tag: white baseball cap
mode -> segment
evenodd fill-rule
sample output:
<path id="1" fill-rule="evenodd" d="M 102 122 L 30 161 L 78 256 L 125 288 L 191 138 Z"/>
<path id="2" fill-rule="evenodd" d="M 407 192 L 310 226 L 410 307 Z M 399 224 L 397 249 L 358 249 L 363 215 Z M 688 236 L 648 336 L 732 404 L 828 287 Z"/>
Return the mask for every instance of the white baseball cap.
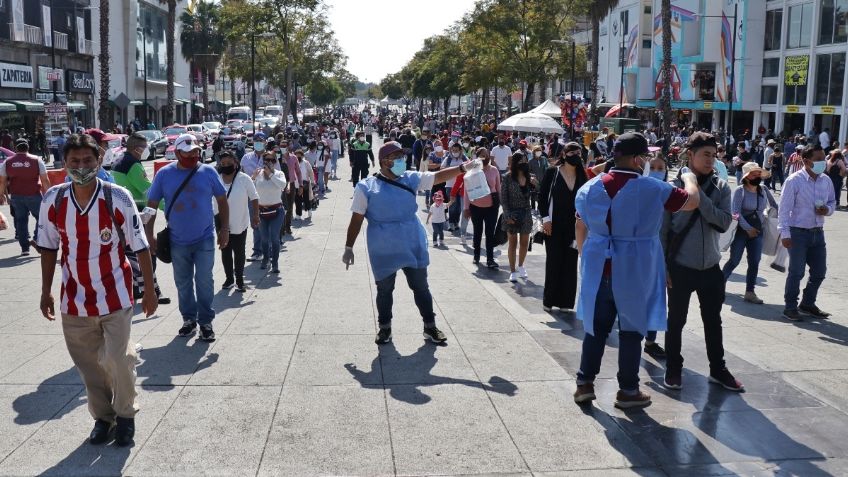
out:
<path id="1" fill-rule="evenodd" d="M 201 149 L 199 145 L 196 143 L 196 139 L 193 135 L 185 133 L 180 135 L 175 141 L 175 149 L 184 152 L 190 152 L 196 149 Z"/>

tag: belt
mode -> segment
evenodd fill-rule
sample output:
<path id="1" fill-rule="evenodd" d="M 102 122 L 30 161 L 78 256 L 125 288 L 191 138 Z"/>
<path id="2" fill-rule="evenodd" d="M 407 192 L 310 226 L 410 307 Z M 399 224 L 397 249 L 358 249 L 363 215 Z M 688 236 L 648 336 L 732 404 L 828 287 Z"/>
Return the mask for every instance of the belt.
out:
<path id="1" fill-rule="evenodd" d="M 791 226 L 790 225 L 790 229 L 802 230 L 804 231 L 819 232 L 823 232 L 823 227 L 817 227 L 807 228 Z"/>

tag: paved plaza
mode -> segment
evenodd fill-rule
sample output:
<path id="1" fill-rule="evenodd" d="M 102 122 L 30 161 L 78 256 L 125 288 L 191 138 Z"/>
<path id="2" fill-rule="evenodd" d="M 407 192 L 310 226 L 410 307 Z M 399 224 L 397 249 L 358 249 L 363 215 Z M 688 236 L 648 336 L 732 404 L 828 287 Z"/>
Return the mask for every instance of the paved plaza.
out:
<path id="1" fill-rule="evenodd" d="M 707 363 L 697 301 L 693 298 L 684 340 L 685 369 L 682 392 L 662 389 L 663 364 L 644 355 L 640 378 L 654 399 L 650 408 L 626 412 L 615 409 L 616 340 L 612 338 L 597 385 L 600 394 L 592 407 L 582 409 L 571 401 L 584 331 L 571 315 L 541 311 L 545 248 L 536 246 L 528 257 L 529 281 L 510 284 L 504 249 L 498 273 L 472 265 L 471 251 L 449 236 L 445 249 L 431 249 L 430 282 L 440 326 L 449 338 L 447 347 L 424 343 L 418 313 L 404 280 L 399 278 L 395 292 L 394 343 L 377 348 L 373 341 L 376 330 L 375 289 L 362 236 L 355 245 L 356 263 L 347 270 L 341 260 L 350 212 L 351 184 L 337 180 L 310 222 L 299 223 L 282 251 L 280 276 L 266 275 L 257 262 L 247 266 L 248 293 L 219 290 L 224 270 L 216 265 L 216 342 L 207 343 L 175 336 L 181 324 L 171 267 L 160 264 L 157 278 L 172 302 L 147 319 L 139 312 L 133 322 L 132 338 L 141 345 L 138 378 L 140 410 L 134 447 L 92 446 L 85 441 L 92 424 L 81 381 L 68 356 L 59 323 L 45 321 L 39 312 L 40 268 L 38 257 L 20 257 L 10 229 L 0 235 L 0 476 L 54 475 L 58 476 L 449 475 L 479 474 L 494 475 L 656 476 L 671 475 L 848 475 L 848 301 L 844 294 L 848 278 L 848 212 L 838 212 L 826 222 L 830 265 L 818 305 L 834 314 L 833 320 L 791 323 L 781 318 L 784 275 L 769 268 L 764 257 L 757 292 L 766 305 L 743 302 L 745 261 L 730 280 L 723 316 L 728 368 L 746 385 L 747 393 L 737 395 L 707 383 Z M 341 160 L 341 177 L 350 173 L 345 159 Z"/>

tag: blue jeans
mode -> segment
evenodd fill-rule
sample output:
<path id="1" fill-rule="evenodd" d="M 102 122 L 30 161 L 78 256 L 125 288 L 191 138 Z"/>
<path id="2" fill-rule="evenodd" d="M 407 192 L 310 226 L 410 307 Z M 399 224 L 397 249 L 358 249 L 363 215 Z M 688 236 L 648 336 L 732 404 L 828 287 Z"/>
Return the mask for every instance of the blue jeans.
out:
<path id="1" fill-rule="evenodd" d="M 325 190 L 324 175 L 325 167 L 322 166 L 317 168 L 317 176 L 319 192 L 324 194 Z"/>
<path id="2" fill-rule="evenodd" d="M 818 290 L 825 277 L 826 271 L 826 246 L 823 229 L 805 229 L 790 227 L 792 245 L 789 249 L 789 265 L 784 294 L 785 306 L 786 310 L 796 310 L 798 306 L 798 298 L 800 290 L 800 282 L 804 276 L 806 265 L 810 270 L 810 275 L 801 300 L 801 306 L 815 306 Z"/>
<path id="3" fill-rule="evenodd" d="M 14 209 L 14 224 L 17 238 L 21 247 L 22 251 L 29 251 L 30 247 L 30 236 L 28 228 L 28 223 L 29 215 L 32 214 L 36 221 L 35 227 L 34 238 L 37 239 L 38 223 L 41 200 L 41 195 L 13 195 L 11 198 L 11 205 Z"/>
<path id="4" fill-rule="evenodd" d="M 406 277 L 408 285 L 413 292 L 415 303 L 423 319 L 424 327 L 435 327 L 435 315 L 433 311 L 433 302 L 427 280 L 427 268 L 418 268 L 406 267 L 402 269 Z M 380 329 L 391 328 L 393 297 L 393 293 L 397 272 L 383 279 L 376 281 L 377 289 L 376 303 L 378 314 L 378 321 Z"/>
<path id="5" fill-rule="evenodd" d="M 260 231 L 258 227 L 253 229 L 251 225 L 252 230 L 253 240 L 252 252 L 251 255 L 255 257 L 255 256 L 259 256 L 262 254 L 261 241 Z M 248 201 L 248 208 L 250 217 L 253 217 L 255 212 L 253 207 L 252 202 Z"/>
<path id="6" fill-rule="evenodd" d="M 746 292 L 753 292 L 755 287 L 758 274 L 758 270 L 763 248 L 763 233 L 754 238 L 750 238 L 744 230 L 738 227 L 731 244 L 729 260 L 725 264 L 722 271 L 726 282 L 729 277 L 735 268 L 740 263 L 743 251 L 747 250 L 747 260 L 748 266 L 746 276 Z"/>
<path id="7" fill-rule="evenodd" d="M 596 296 L 594 320 L 594 334 L 586 333 L 583 340 L 581 362 L 576 381 L 578 385 L 593 383 L 600 369 L 607 339 L 616 320 L 617 310 L 609 277 L 603 277 Z M 617 375 L 620 390 L 631 393 L 638 391 L 639 380 L 638 373 L 641 360 L 641 347 L 642 335 L 634 331 L 624 331 L 619 328 L 619 371 Z"/>
<path id="8" fill-rule="evenodd" d="M 215 254 L 215 238 L 211 237 L 189 245 L 171 243 L 172 262 L 175 283 L 178 291 L 179 309 L 184 321 L 195 321 L 201 325 L 210 325 L 215 316 L 215 311 L 212 306 L 214 292 L 213 273 Z"/>
<path id="9" fill-rule="evenodd" d="M 330 164 L 330 168 L 329 170 L 332 176 L 334 177 L 336 176 L 337 168 L 337 164 L 339 156 L 339 151 L 333 150 L 331 152 Z"/>
<path id="10" fill-rule="evenodd" d="M 444 240 L 444 223 L 436 223 L 432 223 L 433 235 L 433 242 L 436 243 L 437 239 Z"/>
<path id="11" fill-rule="evenodd" d="M 285 208 L 280 206 L 278 214 L 272 219 L 260 218 L 259 230 L 261 238 L 261 247 L 262 263 L 266 264 L 270 261 L 273 269 L 277 269 L 280 247 L 280 231 L 284 222 L 285 216 Z"/>

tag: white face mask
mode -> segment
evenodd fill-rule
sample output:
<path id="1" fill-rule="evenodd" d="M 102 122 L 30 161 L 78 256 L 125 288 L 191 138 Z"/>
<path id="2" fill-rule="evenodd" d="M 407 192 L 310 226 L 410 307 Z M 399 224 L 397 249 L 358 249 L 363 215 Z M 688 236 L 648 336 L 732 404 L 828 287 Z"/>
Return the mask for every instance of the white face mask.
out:
<path id="1" fill-rule="evenodd" d="M 542 153 L 540 151 L 536 151 L 535 150 L 534 155 L 536 158 L 541 157 Z"/>
<path id="2" fill-rule="evenodd" d="M 453 152 L 451 153 L 454 158 L 459 158 L 461 154 L 460 152 Z"/>
<path id="3" fill-rule="evenodd" d="M 141 153 L 140 160 L 143 161 L 147 160 L 149 157 L 150 156 L 150 152 L 149 148 L 144 148 L 143 152 Z"/>

